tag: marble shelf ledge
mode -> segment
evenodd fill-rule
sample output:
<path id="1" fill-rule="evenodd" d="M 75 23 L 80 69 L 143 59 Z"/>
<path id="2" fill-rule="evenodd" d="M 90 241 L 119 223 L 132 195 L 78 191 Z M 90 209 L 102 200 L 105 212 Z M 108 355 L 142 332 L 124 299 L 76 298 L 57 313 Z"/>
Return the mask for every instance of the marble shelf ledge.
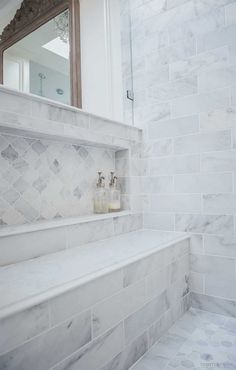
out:
<path id="1" fill-rule="evenodd" d="M 22 234 L 29 233 L 37 231 L 52 229 L 61 227 L 81 224 L 96 221 L 100 221 L 119 217 L 131 215 L 132 211 L 127 210 L 117 212 L 105 214 L 95 214 L 78 217 L 68 218 L 57 219 L 46 221 L 47 220 L 35 223 L 19 225 L 9 226 L 5 226 L 0 229 L 0 238 L 3 237 Z"/>
<path id="2" fill-rule="evenodd" d="M 141 141 L 142 132 L 140 129 L 106 118 L 92 114 L 74 107 L 52 101 L 48 99 L 16 91 L 0 85 L 0 131 L 5 133 L 36 138 L 44 138 L 66 142 L 79 145 L 106 147 L 116 150 L 126 149 L 130 149 L 130 143 L 136 141 Z"/>

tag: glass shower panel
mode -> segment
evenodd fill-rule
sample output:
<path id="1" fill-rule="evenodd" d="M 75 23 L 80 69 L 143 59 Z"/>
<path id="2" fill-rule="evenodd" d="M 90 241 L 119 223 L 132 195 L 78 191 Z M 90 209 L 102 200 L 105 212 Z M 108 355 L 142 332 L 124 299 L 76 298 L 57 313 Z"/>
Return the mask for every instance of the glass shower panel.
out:
<path id="1" fill-rule="evenodd" d="M 124 122 L 130 125 L 134 125 L 134 106 L 133 83 L 133 73 L 132 50 L 132 32 L 131 21 L 130 0 L 120 0 L 121 8 L 121 34 L 122 56 L 122 64 L 123 86 L 123 100 L 124 118 Z"/>

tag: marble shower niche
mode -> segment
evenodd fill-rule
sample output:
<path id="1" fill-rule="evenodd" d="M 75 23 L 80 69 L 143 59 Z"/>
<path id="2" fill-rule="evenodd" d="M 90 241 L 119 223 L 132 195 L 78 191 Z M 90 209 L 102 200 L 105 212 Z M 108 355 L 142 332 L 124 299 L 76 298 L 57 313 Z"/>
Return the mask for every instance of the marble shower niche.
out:
<path id="1" fill-rule="evenodd" d="M 30 223 L 42 220 L 49 220 L 57 218 L 81 216 L 93 213 L 93 195 L 96 184 L 97 174 L 97 170 L 102 170 L 108 180 L 109 172 L 115 169 L 115 151 L 107 148 L 96 148 L 77 145 L 44 139 L 33 139 L 24 137 L 4 135 L 0 135 L 0 172 L 1 176 L 0 197 L 0 221 L 1 225 L 9 225 Z"/>
<path id="2" fill-rule="evenodd" d="M 103 171 L 108 186 L 110 171 L 115 171 L 119 178 L 121 193 L 122 210 L 130 210 L 132 201 L 131 190 L 131 177 L 132 167 L 136 168 L 140 153 L 141 131 L 129 126 L 91 115 L 78 109 L 26 94 L 18 93 L 0 86 L 0 228 L 47 221 L 93 215 L 93 197 L 96 185 L 98 171 Z"/>

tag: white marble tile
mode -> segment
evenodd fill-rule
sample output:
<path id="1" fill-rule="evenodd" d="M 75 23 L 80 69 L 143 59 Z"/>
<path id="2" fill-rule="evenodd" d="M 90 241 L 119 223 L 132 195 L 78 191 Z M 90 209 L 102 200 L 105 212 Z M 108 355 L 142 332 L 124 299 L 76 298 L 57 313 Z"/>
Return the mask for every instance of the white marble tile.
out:
<path id="1" fill-rule="evenodd" d="M 116 327 L 106 332 L 103 336 L 99 337 L 83 348 L 73 354 L 57 366 L 52 369 L 56 370 L 92 370 L 101 368 L 104 365 L 110 360 L 111 360 L 122 351 L 123 347 L 123 328 L 122 323 Z"/>
<path id="2" fill-rule="evenodd" d="M 231 149 L 231 130 L 226 130 L 224 131 L 220 131 L 208 133 L 201 133 L 192 135 L 188 135 L 181 137 L 176 138 L 174 141 L 174 153 L 179 154 L 198 153 L 212 151 L 221 151 Z"/>
<path id="3" fill-rule="evenodd" d="M 232 171 L 236 171 L 236 151 L 234 150 L 232 151 L 226 151 L 203 154 L 202 153 L 201 163 L 201 167 L 203 172 L 217 172 Z"/>
<path id="4" fill-rule="evenodd" d="M 227 27 L 225 27 L 216 31 L 213 31 L 208 33 L 201 36 L 197 39 L 197 48 L 198 52 L 202 52 L 208 50 L 214 49 L 219 47 L 233 43 L 235 43 L 236 39 L 236 24 L 235 26 L 234 24 Z"/>
<path id="5" fill-rule="evenodd" d="M 194 38 L 187 38 L 185 39 L 180 41 L 170 46 L 164 47 L 158 50 L 155 54 L 155 59 L 157 63 L 166 64 L 172 63 L 192 56 L 195 55 L 195 42 Z"/>
<path id="6" fill-rule="evenodd" d="M 236 104 L 236 87 L 234 87 L 236 86 L 232 87 L 231 92 L 231 100 L 233 105 L 235 106 Z"/>
<path id="7" fill-rule="evenodd" d="M 173 149 L 172 140 L 171 138 L 162 138 L 164 139 L 157 140 L 153 142 L 153 141 L 148 143 L 144 143 L 143 147 L 142 154 L 144 157 L 156 157 L 167 156 L 173 153 Z M 167 125 L 167 121 L 165 121 L 166 123 Z"/>
<path id="8" fill-rule="evenodd" d="M 209 296 L 195 293 L 191 293 L 191 297 L 192 307 L 194 307 L 203 310 L 208 311 L 219 314 L 229 316 L 236 317 L 235 312 L 236 307 L 235 303 L 236 302 L 231 300 L 214 297 Z"/>
<path id="9" fill-rule="evenodd" d="M 192 272 L 190 272 L 190 290 L 194 292 L 203 294 L 204 292 L 204 275 L 200 273 Z"/>
<path id="10" fill-rule="evenodd" d="M 224 108 L 229 105 L 229 94 L 228 89 L 221 89 L 223 90 L 218 90 L 213 93 L 206 93 L 188 97 L 184 97 L 176 99 L 177 100 L 172 101 L 172 111 L 173 117 L 177 117 L 189 115 L 193 115 L 199 113 L 211 110 Z"/>
<path id="11" fill-rule="evenodd" d="M 0 354 L 5 353 L 15 348 L 20 345 L 24 342 L 30 339 L 48 329 L 50 324 L 49 321 L 49 310 L 47 302 L 46 304 L 42 304 L 1 320 L 0 321 L 0 329 L 1 333 L 0 340 Z"/>
<path id="12" fill-rule="evenodd" d="M 144 354 L 148 349 L 148 337 L 146 332 L 136 339 L 119 354 L 100 370 L 128 370 L 134 363 L 138 361 L 138 359 L 144 355 Z"/>
<path id="13" fill-rule="evenodd" d="M 102 221 L 98 221 L 71 226 L 69 226 L 67 230 L 68 240 L 68 247 L 70 248 L 77 247 L 86 243 L 107 238 L 113 236 L 114 234 L 114 227 L 113 220 L 104 220 Z M 93 233 L 91 233 L 91 230 L 93 230 Z"/>
<path id="14" fill-rule="evenodd" d="M 0 356 L 0 362 L 2 367 L 10 370 L 17 369 L 32 370 L 32 368 L 39 370 L 44 370 L 49 368 L 87 343 L 91 340 L 91 319 L 90 312 L 86 312 L 74 318 L 58 327 L 54 328 L 35 338 L 27 342 L 14 350 L 9 352 L 4 355 Z"/>
<path id="15" fill-rule="evenodd" d="M 149 160 L 150 172 L 153 176 L 165 175 L 169 175 L 189 173 L 195 173 L 200 171 L 200 159 L 198 155 L 188 155 L 184 156 L 174 156 L 159 158 L 151 159 Z"/>
<path id="16" fill-rule="evenodd" d="M 147 93 L 147 97 L 150 102 L 153 103 L 157 103 L 163 101 L 167 101 L 184 96 L 192 95 L 197 93 L 198 90 L 197 85 L 197 78 L 194 76 L 189 76 L 175 81 L 171 81 L 167 83 L 160 84 L 153 86 L 149 86 Z"/>
<path id="17" fill-rule="evenodd" d="M 32 299 L 35 305 L 35 300 L 39 294 L 41 299 L 48 299 L 57 294 L 62 294 L 65 290 L 65 283 L 68 290 L 79 286 L 83 283 L 87 282 L 96 277 L 97 278 L 105 274 L 127 265 L 129 260 L 130 265 L 135 261 L 149 260 L 152 264 L 154 269 L 159 264 L 159 257 L 155 260 L 149 256 L 153 253 L 157 255 L 161 252 L 157 251 L 164 245 L 171 245 L 186 238 L 185 234 L 172 233 L 149 230 L 142 230 L 125 234 L 76 248 L 71 248 L 67 250 L 10 266 L 4 267 L 1 272 L 1 280 L 0 293 L 2 298 L 0 304 L 1 307 L 11 305 L 16 308 L 19 302 L 26 300 L 26 304 L 32 304 Z M 148 261 L 146 268 L 150 265 Z M 20 283 L 24 280 L 24 284 Z"/>
<path id="18" fill-rule="evenodd" d="M 20 114 L 31 115 L 32 108 L 31 103 L 31 101 L 20 96 L 13 94 L 8 93 L 4 91 L 0 91 L 0 109 L 3 111 L 7 111 Z"/>
<path id="19" fill-rule="evenodd" d="M 229 107 L 224 110 L 215 110 L 203 113 L 201 113 L 199 117 L 200 121 L 200 128 L 204 130 L 212 130 L 225 129 L 232 128 L 236 128 L 236 108 L 234 107 Z"/>
<path id="20" fill-rule="evenodd" d="M 198 214 L 200 215 L 188 214 L 177 214 L 175 218 L 175 223 L 176 231 L 181 231 L 194 233 L 217 234 L 232 234 L 234 230 L 233 216 L 223 215 L 204 215 Z"/>
<path id="21" fill-rule="evenodd" d="M 225 173 L 215 173 L 204 174 L 206 173 L 183 175 L 174 175 L 174 184 L 175 192 L 180 193 L 216 193 L 225 192 L 225 193 L 233 191 L 232 174 L 227 172 Z"/>
<path id="22" fill-rule="evenodd" d="M 135 115 L 135 121 L 138 126 L 140 124 L 139 123 L 143 125 L 152 122 L 157 122 L 161 120 L 165 120 L 170 118 L 171 112 L 169 103 L 163 102 L 165 103 L 153 104 L 147 104 L 142 110 L 136 109 L 134 113 Z"/>
<path id="23" fill-rule="evenodd" d="M 210 275 L 215 276 L 219 278 L 234 279 L 235 275 L 235 262 L 233 258 L 220 257 L 216 256 L 211 256 L 205 255 L 195 254 L 190 256 L 190 262 L 191 270 L 194 272 Z"/>
<path id="24" fill-rule="evenodd" d="M 230 193 L 226 194 L 209 194 L 203 195 L 203 211 L 206 213 L 217 213 L 234 214 L 236 211 L 236 194 Z"/>
<path id="25" fill-rule="evenodd" d="M 140 214 L 136 213 L 138 214 L 133 214 L 129 216 L 120 217 L 114 218 L 114 231 L 115 235 L 123 234 L 123 233 L 135 231 L 141 229 L 142 227 L 143 220 L 142 219 L 142 214 Z"/>
<path id="26" fill-rule="evenodd" d="M 213 236 L 207 235 L 204 237 L 204 241 L 205 253 L 211 255 L 216 255 L 230 257 L 236 257 L 236 237 L 231 235 L 229 236 Z"/>
<path id="27" fill-rule="evenodd" d="M 140 6 L 136 8 L 132 11 L 132 22 L 138 22 L 143 21 L 151 17 L 163 12 L 165 9 L 166 4 L 166 0 L 154 1 L 156 0 L 152 1 L 145 2 Z"/>
<path id="28" fill-rule="evenodd" d="M 124 268 L 124 284 L 123 282 L 124 287 L 127 287 L 135 283 L 139 280 L 145 278 L 150 272 L 161 268 L 161 265 L 164 260 L 164 255 L 160 250 L 160 252 L 156 254 L 133 263 L 125 267 Z"/>
<path id="29" fill-rule="evenodd" d="M 236 5 L 233 1 L 231 5 L 230 3 L 229 5 L 225 7 L 226 20 L 226 24 L 228 25 L 232 25 L 236 23 Z"/>
<path id="30" fill-rule="evenodd" d="M 162 121 L 161 121 L 154 123 L 148 125 L 148 135 L 150 140 L 167 137 L 173 137 L 183 135 L 185 135 L 198 132 L 199 128 L 198 116 L 188 116 L 190 117 L 185 117 L 181 118 Z"/>
<path id="31" fill-rule="evenodd" d="M 173 191 L 173 177 L 171 176 L 159 176 L 155 177 L 142 177 L 141 180 L 141 192 L 145 194 L 166 193 L 172 193 Z"/>
<path id="32" fill-rule="evenodd" d="M 155 271 L 147 276 L 146 280 L 147 296 L 148 299 L 152 299 L 158 296 L 166 290 L 168 286 L 168 272 L 167 268 L 162 268 L 164 269 Z"/>
<path id="33" fill-rule="evenodd" d="M 199 54 L 190 58 L 172 63 L 170 67 L 171 79 L 182 78 L 189 74 L 193 74 L 194 75 L 200 73 L 204 71 L 211 71 L 222 67 L 226 67 L 228 62 L 228 50 L 226 46 L 221 48 L 217 49 L 207 52 Z"/>
<path id="34" fill-rule="evenodd" d="M 148 303 L 141 309 L 136 312 L 127 318 L 124 323 L 125 333 L 125 342 L 128 343 L 148 328 L 153 323 L 158 320 L 158 319 L 168 308 L 168 304 L 166 300 L 166 291 L 158 297 Z"/>
<path id="35" fill-rule="evenodd" d="M 153 67 L 154 61 L 153 63 L 151 57 L 147 63 L 146 61 L 146 67 L 145 69 L 138 72 L 133 75 L 133 87 L 135 92 L 139 92 L 144 90 L 154 85 L 159 85 L 159 84 L 168 82 L 169 78 L 169 66 L 165 64 L 157 65 L 156 64 L 156 68 Z"/>
<path id="36" fill-rule="evenodd" d="M 201 208 L 201 196 L 198 194 L 170 194 L 166 195 L 162 194 L 160 195 L 150 195 L 150 212 L 168 212 L 166 213 L 174 212 L 190 212 L 195 213 L 200 212 Z"/>
<path id="37" fill-rule="evenodd" d="M 17 235 L 8 236 L 1 238 L 0 255 L 0 265 L 2 266 L 26 260 L 48 254 L 57 252 L 66 249 L 67 245 L 66 234 L 65 228 L 58 228 L 60 229 L 55 229 L 38 231 Z"/>
<path id="38" fill-rule="evenodd" d="M 236 149 L 236 129 L 234 128 L 231 130 L 232 134 L 232 144 L 234 149 Z"/>
<path id="39" fill-rule="evenodd" d="M 123 285 L 123 275 L 122 270 L 118 270 L 109 274 L 96 279 L 90 282 L 70 291 L 49 300 L 52 322 L 55 325 L 83 311 L 114 294 L 118 292 L 122 289 Z"/>
<path id="40" fill-rule="evenodd" d="M 198 88 L 200 93 L 203 93 L 217 89 L 222 88 L 236 84 L 236 65 L 232 65 L 234 66 L 224 67 L 224 68 L 207 71 L 200 72 L 198 75 Z"/>
<path id="41" fill-rule="evenodd" d="M 235 64 L 236 62 L 236 44 L 231 44 L 233 45 L 229 45 L 229 59 L 230 63 Z"/>
<path id="42" fill-rule="evenodd" d="M 205 294 L 212 296 L 214 296 L 229 299 L 236 300 L 236 279 L 223 279 L 219 276 L 206 276 L 205 281 Z"/>
<path id="43" fill-rule="evenodd" d="M 144 213 L 143 216 L 144 228 L 151 229 L 162 230 L 173 231 L 174 229 L 174 216 L 173 214 L 153 213 Z"/>
<path id="44" fill-rule="evenodd" d="M 146 300 L 146 289 L 145 282 L 146 281 L 142 280 L 136 284 L 132 284 L 131 286 L 124 289 L 117 294 L 103 301 L 95 306 L 92 311 L 93 329 L 93 336 L 95 337 L 100 335 L 112 327 L 118 324 L 122 320 L 129 315 L 143 306 Z"/>
<path id="45" fill-rule="evenodd" d="M 225 21 L 224 16 L 224 8 L 217 8 L 215 9 L 211 9 L 211 11 L 195 19 L 188 20 L 185 22 L 177 26 L 172 26 L 170 23 L 169 28 L 170 42 L 173 43 L 178 41 L 183 40 L 189 37 L 197 37 L 208 33 L 214 31 L 216 31 L 224 26 Z"/>
<path id="46" fill-rule="evenodd" d="M 203 254 L 203 236 L 201 235 L 195 234 L 197 235 L 192 234 L 190 240 L 190 253 L 193 254 Z"/>

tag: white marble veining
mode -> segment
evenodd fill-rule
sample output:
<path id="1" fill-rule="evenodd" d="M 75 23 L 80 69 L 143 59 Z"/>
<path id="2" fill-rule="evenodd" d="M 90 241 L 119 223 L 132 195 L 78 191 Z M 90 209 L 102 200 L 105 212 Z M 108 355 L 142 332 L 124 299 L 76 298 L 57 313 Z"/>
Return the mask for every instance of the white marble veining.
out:
<path id="1" fill-rule="evenodd" d="M 225 367 L 234 369 L 236 365 L 235 351 L 236 349 L 236 320 L 220 315 L 210 313 L 192 308 L 182 316 L 160 339 L 149 351 L 132 369 L 137 370 L 157 370 L 192 369 L 211 368 L 216 369 Z"/>
<path id="2" fill-rule="evenodd" d="M 102 241 L 91 243 L 83 247 L 76 248 L 41 257 L 35 260 L 27 261 L 20 264 L 3 267 L 0 272 L 1 278 L 1 285 L 0 290 L 1 298 L 1 309 L 6 313 L 9 307 L 13 309 L 22 304 L 27 305 L 35 299 L 41 301 L 59 293 L 67 288 L 79 285 L 103 274 L 119 268 L 154 252 L 158 249 L 177 241 L 188 237 L 180 234 L 143 230 L 116 237 Z"/>

